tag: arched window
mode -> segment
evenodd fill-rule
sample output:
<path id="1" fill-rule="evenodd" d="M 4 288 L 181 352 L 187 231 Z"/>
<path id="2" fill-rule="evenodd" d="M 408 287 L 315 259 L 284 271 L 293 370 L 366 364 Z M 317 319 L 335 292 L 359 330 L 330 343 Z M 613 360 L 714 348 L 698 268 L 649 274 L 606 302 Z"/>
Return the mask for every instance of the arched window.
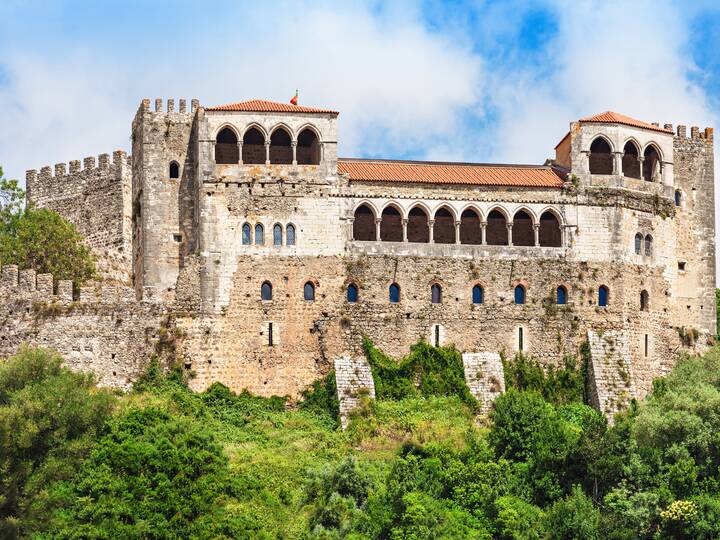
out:
<path id="1" fill-rule="evenodd" d="M 642 248 L 642 242 L 643 238 L 641 234 L 637 233 L 634 238 L 634 249 L 636 254 L 641 254 Z"/>
<path id="2" fill-rule="evenodd" d="M 289 246 L 294 246 L 296 242 L 295 226 L 291 224 L 288 224 L 286 228 L 286 245 Z"/>
<path id="3" fill-rule="evenodd" d="M 434 304 L 438 304 L 442 303 L 442 287 L 438 284 L 433 284 L 431 287 L 431 302 Z"/>
<path id="4" fill-rule="evenodd" d="M 358 299 L 358 287 L 354 284 L 352 283 L 347 286 L 347 301 L 350 303 L 356 303 Z"/>
<path id="5" fill-rule="evenodd" d="M 453 215 L 447 208 L 441 208 L 435 212 L 433 228 L 433 239 L 434 243 L 445 244 L 455 244 L 455 227 Z"/>
<path id="6" fill-rule="evenodd" d="M 362 204 L 354 211 L 353 230 L 353 239 L 360 241 L 376 241 L 376 232 L 375 215 L 371 208 L 366 204 Z"/>
<path id="7" fill-rule="evenodd" d="M 595 174 L 609 175 L 613 173 L 613 156 L 611 148 L 608 142 L 602 137 L 597 137 L 592 143 L 590 149 L 589 163 L 590 173 Z"/>
<path id="8" fill-rule="evenodd" d="M 320 163 L 320 144 L 316 134 L 312 129 L 306 128 L 299 133 L 297 141 L 297 147 L 296 151 L 297 155 L 297 163 L 300 165 L 316 165 Z"/>
<path id="9" fill-rule="evenodd" d="M 603 285 L 598 288 L 598 306 L 605 307 L 609 305 L 609 288 Z"/>
<path id="10" fill-rule="evenodd" d="M 292 164 L 292 157 L 291 136 L 284 128 L 280 127 L 271 133 L 270 142 L 270 164 Z"/>
<path id="11" fill-rule="evenodd" d="M 483 304 L 484 300 L 484 293 L 483 288 L 479 285 L 475 285 L 472 289 L 472 304 Z"/>
<path id="12" fill-rule="evenodd" d="M 515 304 L 522 305 L 520 304 L 525 304 L 526 296 L 526 292 L 524 286 L 520 285 L 517 285 L 514 290 L 514 298 Z"/>
<path id="13" fill-rule="evenodd" d="M 262 283 L 261 288 L 261 300 L 266 301 L 271 301 L 272 299 L 272 285 L 270 282 L 266 281 Z"/>
<path id="14" fill-rule="evenodd" d="M 682 194 L 680 190 L 675 190 L 674 195 L 675 206 L 679 207 L 680 205 L 681 207 L 682 198 Z"/>
<path id="15" fill-rule="evenodd" d="M 556 294 L 556 303 L 559 305 L 563 305 L 567 304 L 567 291 L 565 287 L 561 285 L 557 287 Z"/>
<path id="16" fill-rule="evenodd" d="M 178 179 L 180 176 L 180 172 L 179 165 L 177 162 L 173 161 L 170 163 L 169 170 L 169 178 L 174 179 Z"/>
<path id="17" fill-rule="evenodd" d="M 562 235 L 559 221 L 556 215 L 550 211 L 545 211 L 540 217 L 539 240 L 540 246 L 549 247 L 561 247 L 562 243 Z"/>
<path id="18" fill-rule="evenodd" d="M 250 245 L 252 242 L 251 228 L 250 224 L 246 223 L 242 225 L 242 244 L 245 245 Z"/>
<path id="19" fill-rule="evenodd" d="M 650 257 L 653 253 L 653 239 L 651 235 L 646 235 L 644 241 L 645 255 Z"/>
<path id="20" fill-rule="evenodd" d="M 382 241 L 401 242 L 403 241 L 402 219 L 400 212 L 393 206 L 388 206 L 383 211 L 381 215 L 380 236 Z"/>
<path id="21" fill-rule="evenodd" d="M 265 164 L 266 160 L 265 138 L 263 134 L 259 129 L 252 127 L 246 131 L 243 137 L 242 160 L 244 164 Z"/>
<path id="22" fill-rule="evenodd" d="M 477 212 L 471 209 L 468 209 L 462 212 L 460 222 L 460 242 L 463 244 L 479 245 L 482 243 L 480 222 L 480 218 Z"/>
<path id="23" fill-rule="evenodd" d="M 281 246 L 282 244 L 282 226 L 279 224 L 275 224 L 273 228 L 273 245 L 276 246 Z"/>
<path id="24" fill-rule="evenodd" d="M 260 224 L 256 224 L 255 229 L 255 244 L 258 245 L 264 245 L 264 229 L 262 225 Z"/>
<path id="25" fill-rule="evenodd" d="M 643 167 L 643 179 L 647 181 L 659 181 L 662 173 L 662 165 L 658 149 L 652 144 L 645 149 L 642 169 Z"/>
<path id="26" fill-rule="evenodd" d="M 429 243 L 429 232 L 428 217 L 424 210 L 421 207 L 417 206 L 411 209 L 408 215 L 407 234 L 408 242 L 425 243 Z"/>
<path id="27" fill-rule="evenodd" d="M 642 290 L 640 294 L 640 307 L 641 311 L 648 311 L 649 309 L 649 294 L 646 290 Z"/>
<path id="28" fill-rule="evenodd" d="M 622 171 L 624 176 L 633 178 L 640 179 L 640 170 L 639 151 L 637 145 L 632 141 L 628 141 L 624 147 L 622 159 Z"/>
<path id="29" fill-rule="evenodd" d="M 390 303 L 398 303 L 400 299 L 400 288 L 398 284 L 394 283 L 390 285 L 389 290 L 389 299 Z"/>
<path id="30" fill-rule="evenodd" d="M 512 243 L 516 246 L 534 246 L 534 232 L 533 221 L 530 215 L 522 210 L 516 213 L 513 218 L 512 237 Z"/>
<path id="31" fill-rule="evenodd" d="M 219 132 L 216 139 L 215 152 L 215 160 L 216 164 L 237 164 L 239 161 L 239 153 L 237 136 L 234 131 L 227 127 Z"/>
<path id="32" fill-rule="evenodd" d="M 315 299 L 315 285 L 311 282 L 306 282 L 304 286 L 303 292 L 304 296 L 304 300 L 309 301 L 314 301 Z"/>
<path id="33" fill-rule="evenodd" d="M 486 243 L 490 245 L 508 245 L 508 237 L 507 222 L 505 217 L 499 210 L 493 210 L 488 214 L 486 230 Z"/>

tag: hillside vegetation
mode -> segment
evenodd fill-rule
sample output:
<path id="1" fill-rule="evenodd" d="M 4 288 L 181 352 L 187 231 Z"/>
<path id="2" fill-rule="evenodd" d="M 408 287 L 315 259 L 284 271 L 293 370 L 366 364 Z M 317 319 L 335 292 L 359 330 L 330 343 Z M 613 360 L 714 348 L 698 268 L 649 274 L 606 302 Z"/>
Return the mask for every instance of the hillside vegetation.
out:
<path id="1" fill-rule="evenodd" d="M 290 407 L 284 398 L 258 398 L 247 393 L 235 394 L 217 383 L 201 394 L 189 391 L 178 371 L 162 374 L 154 363 L 132 393 L 121 395 L 95 386 L 90 376 L 63 369 L 60 358 L 44 350 L 26 349 L 0 365 L 0 536 L 47 538 L 215 538 L 414 539 L 445 538 L 553 539 L 720 538 L 720 350 L 681 361 L 669 376 L 656 382 L 653 394 L 608 426 L 604 418 L 583 403 L 582 367 L 570 357 L 563 368 L 545 374 L 530 358 L 506 362 L 509 390 L 499 398 L 486 425 L 477 425 L 473 398 L 458 381 L 458 351 L 418 344 L 406 359 L 394 364 L 368 342 L 366 348 L 378 382 L 380 400 L 365 402 L 345 432 L 338 430 L 333 374 L 312 386 L 301 403 Z"/>

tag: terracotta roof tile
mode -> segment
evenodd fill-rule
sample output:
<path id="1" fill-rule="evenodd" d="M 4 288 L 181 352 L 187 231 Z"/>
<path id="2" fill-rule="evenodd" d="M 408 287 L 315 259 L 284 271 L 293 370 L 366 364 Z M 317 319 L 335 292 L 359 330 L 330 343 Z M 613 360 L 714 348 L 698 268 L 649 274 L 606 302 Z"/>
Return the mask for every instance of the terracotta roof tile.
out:
<path id="1" fill-rule="evenodd" d="M 247 101 L 229 104 L 210 107 L 206 108 L 207 111 L 230 111 L 253 112 L 299 113 L 329 114 L 338 115 L 338 111 L 294 105 L 287 103 L 283 103 L 254 99 Z"/>
<path id="2" fill-rule="evenodd" d="M 406 161 L 392 160 L 353 159 L 341 158 L 338 161 L 338 171 L 349 175 L 351 181 L 442 184 L 455 184 L 497 186 L 540 187 L 561 188 L 564 182 L 550 167 L 540 166 L 485 164 Z"/>
<path id="3" fill-rule="evenodd" d="M 605 111 L 605 112 L 588 117 L 580 119 L 580 122 L 585 123 L 617 123 L 625 125 L 647 129 L 664 133 L 672 134 L 672 131 L 662 128 L 658 126 L 629 117 L 621 114 L 610 111 Z"/>

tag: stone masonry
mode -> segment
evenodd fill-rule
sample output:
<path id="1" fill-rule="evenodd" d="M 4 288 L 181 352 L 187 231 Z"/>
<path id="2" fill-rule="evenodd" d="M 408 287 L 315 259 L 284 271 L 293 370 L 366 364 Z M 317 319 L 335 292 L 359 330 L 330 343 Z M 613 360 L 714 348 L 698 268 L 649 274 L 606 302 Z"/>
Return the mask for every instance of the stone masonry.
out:
<path id="1" fill-rule="evenodd" d="M 371 382 L 353 375 L 362 355 L 362 336 L 367 336 L 389 355 L 402 356 L 421 338 L 435 345 L 454 344 L 464 355 L 469 384 L 478 400 L 487 406 L 504 381 L 498 355 L 530 354 L 549 367 L 590 340 L 597 407 L 610 414 L 632 397 L 643 397 L 652 387 L 652 379 L 668 372 L 681 352 L 700 352 L 715 339 L 715 271 L 713 130 L 647 123 L 610 112 L 575 121 L 543 166 L 348 159 L 338 158 L 338 112 L 255 100 L 208 108 L 196 101 L 142 100 L 131 125 L 132 155 L 108 156 L 27 172 L 29 201 L 58 212 L 78 227 L 99 258 L 104 279 L 94 295 L 88 290 L 69 292 L 68 284 L 9 270 L 2 291 L 0 356 L 12 353 L 23 341 L 58 348 L 75 367 L 94 370 L 104 383 L 126 388 L 158 348 L 194 375 L 191 385 L 200 390 L 217 380 L 238 391 L 296 396 L 313 381 L 336 367 L 339 383 L 352 389 Z"/>
<path id="2" fill-rule="evenodd" d="M 370 365 L 364 357 L 351 358 L 347 356 L 335 358 L 334 365 L 337 391 L 339 402 L 341 424 L 343 428 L 347 427 L 349 420 L 350 413 L 358 407 L 363 396 L 371 399 L 375 399 L 375 391 L 374 382 Z"/>

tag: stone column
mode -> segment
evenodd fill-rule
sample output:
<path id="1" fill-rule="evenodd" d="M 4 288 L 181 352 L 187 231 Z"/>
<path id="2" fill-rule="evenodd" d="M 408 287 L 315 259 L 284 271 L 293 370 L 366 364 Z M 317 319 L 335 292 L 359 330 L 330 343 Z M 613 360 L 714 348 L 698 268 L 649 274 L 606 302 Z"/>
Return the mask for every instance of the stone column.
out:
<path id="1" fill-rule="evenodd" d="M 381 235 L 380 237 L 381 227 L 381 218 L 376 218 L 375 222 L 376 224 L 376 241 L 381 241 Z"/>
<path id="2" fill-rule="evenodd" d="M 590 173 L 590 151 L 588 150 L 586 151 L 582 151 L 580 152 L 584 155 L 584 159 L 582 160 L 582 164 L 583 172 L 588 173 Z"/>
<path id="3" fill-rule="evenodd" d="M 348 220 L 349 227 L 348 236 L 350 239 L 354 241 L 354 231 L 353 233 L 354 227 L 354 217 L 350 217 L 346 220 Z"/>
<path id="4" fill-rule="evenodd" d="M 514 223 L 510 222 L 506 224 L 506 225 L 508 233 L 508 246 L 513 246 L 512 239 L 512 232 L 513 224 Z"/>
<path id="5" fill-rule="evenodd" d="M 297 141 L 291 141 L 292 153 L 292 165 L 295 166 L 297 165 Z"/>
<path id="6" fill-rule="evenodd" d="M 623 152 L 616 151 L 614 152 L 613 167 L 613 174 L 618 175 L 623 175 L 622 164 L 622 160 Z"/>
<path id="7" fill-rule="evenodd" d="M 539 224 L 535 224 L 533 225 L 534 231 L 534 244 L 536 247 L 540 246 L 539 237 L 539 232 L 540 226 Z"/>
<path id="8" fill-rule="evenodd" d="M 481 243 L 482 245 L 486 245 L 486 232 L 487 222 L 482 222 L 480 223 L 481 233 Z"/>
<path id="9" fill-rule="evenodd" d="M 265 163 L 266 165 L 270 165 L 270 141 L 266 141 L 265 144 L 266 155 L 266 159 Z"/>
<path id="10" fill-rule="evenodd" d="M 210 141 L 212 148 L 212 164 L 215 165 L 216 165 L 216 140 L 212 140 Z"/>
<path id="11" fill-rule="evenodd" d="M 641 180 L 644 179 L 643 171 L 643 167 L 644 157 L 642 156 L 638 156 L 638 158 L 640 169 L 640 173 L 639 175 Z"/>
<path id="12" fill-rule="evenodd" d="M 403 242 L 408 242 L 407 227 L 409 220 L 407 219 L 402 219 L 403 235 Z"/>
<path id="13" fill-rule="evenodd" d="M 455 243 L 457 244 L 461 244 L 460 235 L 460 229 L 461 221 L 455 221 Z"/>
<path id="14" fill-rule="evenodd" d="M 434 220 L 428 220 L 429 234 L 429 243 L 434 243 Z"/>
<path id="15" fill-rule="evenodd" d="M 239 159 L 238 163 L 242 165 L 243 163 L 243 141 L 241 140 L 237 143 L 239 155 Z"/>

